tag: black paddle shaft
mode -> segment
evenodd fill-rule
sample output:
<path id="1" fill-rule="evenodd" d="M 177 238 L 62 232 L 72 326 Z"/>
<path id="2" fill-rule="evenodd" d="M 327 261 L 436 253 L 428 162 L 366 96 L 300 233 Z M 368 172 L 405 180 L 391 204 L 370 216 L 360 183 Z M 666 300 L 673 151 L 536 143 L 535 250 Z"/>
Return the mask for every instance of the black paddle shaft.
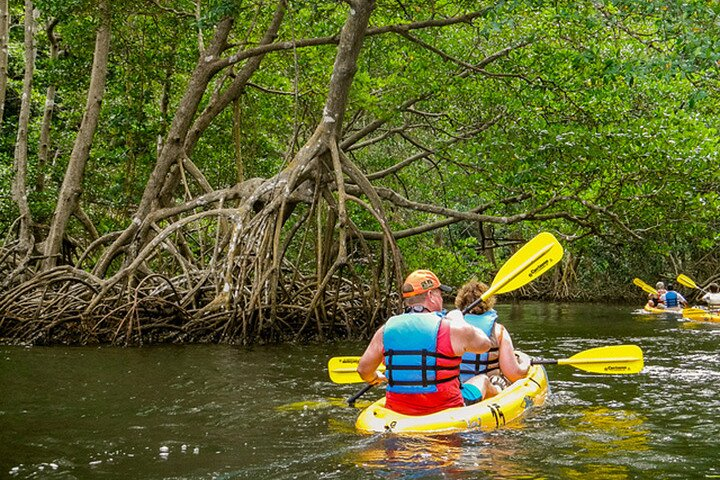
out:
<path id="1" fill-rule="evenodd" d="M 464 315 L 471 311 L 471 310 L 483 300 L 481 296 L 480 298 L 479 298 L 475 300 L 470 304 L 462 310 L 462 314 Z"/>
<path id="2" fill-rule="evenodd" d="M 348 399 L 347 402 L 350 407 L 354 406 L 356 400 L 360 397 L 365 393 L 370 390 L 373 386 L 372 384 L 366 384 L 362 389 Z"/>

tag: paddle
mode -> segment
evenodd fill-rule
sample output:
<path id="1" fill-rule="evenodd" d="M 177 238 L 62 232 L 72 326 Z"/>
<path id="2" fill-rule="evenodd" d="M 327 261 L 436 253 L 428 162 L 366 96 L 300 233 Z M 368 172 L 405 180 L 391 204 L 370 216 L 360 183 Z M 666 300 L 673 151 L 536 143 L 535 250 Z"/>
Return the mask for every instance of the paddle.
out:
<path id="1" fill-rule="evenodd" d="M 620 345 L 616 346 L 607 346 L 594 348 L 578 353 L 567 359 L 554 360 L 538 359 L 532 359 L 530 363 L 538 365 L 554 364 L 563 365 L 570 365 L 581 370 L 593 373 L 610 374 L 633 374 L 638 373 L 642 370 L 644 365 L 642 349 L 635 345 Z"/>
<path id="2" fill-rule="evenodd" d="M 541 275 L 557 263 L 563 255 L 563 248 L 554 236 L 547 232 L 542 232 L 529 241 L 510 258 L 501 268 L 496 275 L 489 289 L 464 309 L 461 313 L 465 314 L 473 309 L 477 304 L 493 295 L 512 291 L 525 285 Z"/>
<path id="3" fill-rule="evenodd" d="M 633 281 L 634 284 L 639 287 L 646 292 L 649 293 L 653 294 L 658 295 L 658 291 L 638 278 L 634 278 Z"/>
<path id="4" fill-rule="evenodd" d="M 683 274 L 679 274 L 677 278 L 678 283 L 679 283 L 689 288 L 696 289 L 698 289 L 706 293 L 708 293 L 706 290 L 700 287 L 689 277 Z"/>
<path id="5" fill-rule="evenodd" d="M 538 365 L 569 365 L 587 372 L 606 374 L 632 374 L 639 373 L 644 366 L 642 349 L 635 345 L 617 345 L 592 348 L 576 354 L 566 359 L 531 359 L 531 364 Z M 331 381 L 338 384 L 362 383 L 362 379 L 356 370 L 360 357 L 332 357 L 328 364 Z M 378 371 L 385 371 L 385 366 L 381 365 Z"/>
<path id="6" fill-rule="evenodd" d="M 331 382 L 338 384 L 344 384 L 359 383 L 364 382 L 357 371 L 357 367 L 361 357 L 357 356 L 345 356 L 343 357 L 331 357 L 328 363 L 328 370 Z M 381 364 L 378 368 L 379 372 L 385 372 L 385 365 Z"/>
<path id="7" fill-rule="evenodd" d="M 464 315 L 479 303 L 494 294 L 505 293 L 521 287 L 532 281 L 553 266 L 562 258 L 563 248 L 558 241 L 551 233 L 541 232 L 523 246 L 503 265 L 494 278 L 490 287 L 481 297 L 470 304 L 463 311 Z M 373 386 L 369 384 L 347 400 L 348 404 L 353 405 L 355 401 Z"/>

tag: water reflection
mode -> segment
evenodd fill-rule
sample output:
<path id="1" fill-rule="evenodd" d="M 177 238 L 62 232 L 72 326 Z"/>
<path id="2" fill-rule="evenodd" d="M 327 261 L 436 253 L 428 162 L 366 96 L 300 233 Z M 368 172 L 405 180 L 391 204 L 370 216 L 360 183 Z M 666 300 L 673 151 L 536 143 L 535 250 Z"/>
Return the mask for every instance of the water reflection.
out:
<path id="1" fill-rule="evenodd" d="M 310 410 L 319 410 L 336 407 L 347 407 L 347 400 L 343 398 L 334 398 L 330 398 L 317 400 L 304 400 L 287 404 L 285 404 L 275 407 L 276 410 L 280 412 L 307 411 Z"/>
<path id="2" fill-rule="evenodd" d="M 372 469 L 385 470 L 389 472 L 398 471 L 410 471 L 421 470 L 427 474 L 430 470 L 444 469 L 454 464 L 459 458 L 463 451 L 462 439 L 458 435 L 440 436 L 419 436 L 380 435 L 375 437 L 361 450 L 353 453 L 350 461 L 362 467 Z"/>
<path id="3" fill-rule="evenodd" d="M 570 478 L 588 477 L 593 478 L 632 478 L 632 472 L 630 467 L 636 459 L 641 459 L 650 449 L 649 431 L 645 425 L 645 418 L 633 411 L 603 407 L 581 409 L 579 417 L 559 423 L 573 433 L 572 450 L 577 460 L 583 465 L 582 469 L 566 469 L 566 475 Z"/>
<path id="4" fill-rule="evenodd" d="M 348 462 L 362 468 L 368 473 L 378 477 L 401 478 L 468 478 L 468 472 L 481 473 L 492 478 L 536 478 L 540 474 L 532 463 L 524 461 L 521 457 L 526 448 L 523 444 L 522 436 L 517 433 L 523 428 L 519 425 L 508 425 L 503 429 L 503 433 L 475 431 L 442 435 L 374 435 L 348 458 Z"/>
<path id="5" fill-rule="evenodd" d="M 574 430 L 577 449 L 580 455 L 588 451 L 592 451 L 601 455 L 611 455 L 621 450 L 625 452 L 629 451 L 640 452 L 648 450 L 648 431 L 644 426 L 645 421 L 644 417 L 630 410 L 612 409 L 602 406 L 597 407 L 579 409 L 579 416 L 568 421 L 560 422 L 561 426 Z"/>
<path id="6" fill-rule="evenodd" d="M 495 479 L 526 478 L 547 478 L 547 464 L 556 463 L 557 473 L 564 478 L 589 478 L 620 479 L 635 478 L 641 457 L 651 450 L 650 434 L 644 416 L 632 410 L 597 407 L 571 406 L 567 405 L 554 407 L 560 410 L 533 419 L 527 424 L 516 422 L 494 432 L 473 431 L 444 435 L 374 435 L 359 443 L 346 460 L 376 477 L 403 478 L 467 478 L 467 473 L 481 474 Z M 539 469 L 536 460 L 542 450 L 554 451 L 553 457 L 546 459 L 544 469 Z M 538 443 L 534 445 L 528 442 L 528 437 L 537 437 Z"/>

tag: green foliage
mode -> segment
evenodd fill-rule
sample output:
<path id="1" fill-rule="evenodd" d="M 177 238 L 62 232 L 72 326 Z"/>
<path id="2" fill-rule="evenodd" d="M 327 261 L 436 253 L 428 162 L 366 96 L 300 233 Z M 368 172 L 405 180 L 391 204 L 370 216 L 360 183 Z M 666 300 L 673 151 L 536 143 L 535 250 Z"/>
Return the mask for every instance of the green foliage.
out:
<path id="1" fill-rule="evenodd" d="M 17 215 L 17 209 L 15 204 L 12 200 L 10 192 L 10 186 L 12 182 L 12 159 L 5 155 L 0 154 L 0 183 L 3 187 L 0 194 L 0 235 L 7 235 L 7 231 Z"/>
<path id="2" fill-rule="evenodd" d="M 578 282 L 589 292 L 603 285 L 620 285 L 643 272 L 652 278 L 717 254 L 720 171 L 717 149 L 720 6 L 713 2 L 664 0 L 597 2 L 556 2 L 516 0 L 493 3 L 471 21 L 366 37 L 344 123 L 346 138 L 378 119 L 386 122 L 366 146 L 347 152 L 367 173 L 381 171 L 422 151 L 431 154 L 376 182 L 417 203 L 462 211 L 475 210 L 498 218 L 527 214 L 550 202 L 543 215 L 528 222 L 492 224 L 492 235 L 502 246 L 530 238 L 539 230 L 551 230 L 573 240 L 566 245 L 578 260 Z M 200 37 L 206 45 L 218 21 L 230 15 L 236 19 L 227 56 L 238 45 L 255 46 L 275 10 L 274 3 L 225 0 L 197 3 L 188 0 L 134 1 L 113 5 L 111 61 L 99 127 L 94 139 L 81 202 L 103 234 L 127 225 L 157 159 L 158 138 L 164 140 L 200 54 Z M 270 177 L 280 171 L 309 137 L 320 119 L 336 51 L 333 43 L 269 53 L 240 99 L 240 152 L 245 177 Z M 41 223 L 50 217 L 84 110 L 97 24 L 95 1 L 37 0 L 40 28 L 55 18 L 62 53 L 56 61 L 49 58 L 49 41 L 43 27 L 38 30 L 30 152 L 31 183 L 38 176 L 37 142 L 46 88 L 57 86 L 52 126 L 51 164 L 44 171 L 49 181 L 44 191 L 30 193 L 31 209 Z M 472 275 L 489 282 L 497 266 L 488 260 L 475 222 L 463 222 L 399 242 L 408 268 L 431 268 L 449 283 L 460 285 Z M 231 108 L 216 118 L 192 151 L 192 159 L 216 189 L 233 185 L 238 177 Z M 12 159 L 23 70 L 22 7 L 13 3 L 9 69 L 10 81 L 0 141 L 0 192 L 10 192 Z M 312 1 L 289 4 L 277 41 L 287 42 L 338 35 L 348 13 L 347 3 Z M 442 20 L 480 10 L 477 1 L 380 1 L 371 19 L 371 28 Z M 386 214 L 396 232 L 445 219 L 422 208 L 407 209 L 385 202 Z M 353 203 L 348 207 L 353 221 L 360 229 L 378 231 L 377 219 Z M 13 222 L 15 213 L 9 194 L 0 194 L 2 232 Z M 242 63 L 232 72 L 222 72 L 210 85 L 219 92 L 225 89 Z M 512 253 L 507 247 L 496 251 L 496 264 Z M 212 88 L 202 102 L 201 111 L 213 96 Z M 520 194 L 528 196 L 522 201 L 506 200 Z M 412 108 L 398 107 L 412 98 Z"/>
<path id="3" fill-rule="evenodd" d="M 477 238 L 471 237 L 462 238 L 453 243 L 451 248 L 448 248 L 448 244 L 436 235 L 427 235 L 399 242 L 406 258 L 406 268 L 408 272 L 418 269 L 430 269 L 436 273 L 443 283 L 458 287 L 473 277 L 490 285 L 494 276 L 496 267 L 481 252 Z"/>

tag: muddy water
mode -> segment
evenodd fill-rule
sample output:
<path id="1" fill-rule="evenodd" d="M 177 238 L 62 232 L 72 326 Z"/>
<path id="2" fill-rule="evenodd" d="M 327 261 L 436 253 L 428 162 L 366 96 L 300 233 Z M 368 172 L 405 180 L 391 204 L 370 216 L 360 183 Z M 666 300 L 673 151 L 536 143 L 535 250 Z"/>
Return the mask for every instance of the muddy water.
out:
<path id="1" fill-rule="evenodd" d="M 538 358 L 566 358 L 584 349 L 604 345 L 633 343 L 644 349 L 646 366 L 640 375 L 614 376 L 587 374 L 568 366 L 548 366 L 551 392 L 545 405 L 531 411 L 523 420 L 498 431 L 420 437 L 370 436 L 356 434 L 353 425 L 358 410 L 343 403 L 360 385 L 334 385 L 327 380 L 326 363 L 331 356 L 361 354 L 364 344 L 350 342 L 246 348 L 222 346 L 167 346 L 136 348 L 42 348 L 0 347 L 0 478 L 286 479 L 449 478 L 571 478 L 653 479 L 720 478 L 720 355 L 720 324 L 687 323 L 673 319 L 634 315 L 628 307 L 531 303 L 498 306 L 501 320 L 509 329 L 517 347 Z M 377 389 L 363 396 L 364 404 L 382 394 Z"/>

